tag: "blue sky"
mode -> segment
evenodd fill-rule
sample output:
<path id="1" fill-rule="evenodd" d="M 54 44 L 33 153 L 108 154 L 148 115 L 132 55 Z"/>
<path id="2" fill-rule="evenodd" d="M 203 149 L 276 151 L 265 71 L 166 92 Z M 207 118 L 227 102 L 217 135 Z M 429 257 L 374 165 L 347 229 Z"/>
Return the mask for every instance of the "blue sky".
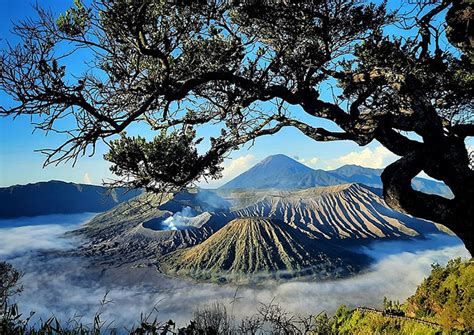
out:
<path id="1" fill-rule="evenodd" d="M 55 179 L 75 182 L 99 184 L 112 176 L 108 170 L 108 163 L 101 157 L 106 151 L 104 145 L 99 145 L 96 154 L 91 157 L 85 156 L 79 159 L 74 167 L 69 163 L 43 168 L 44 156 L 34 150 L 54 147 L 61 143 L 64 138 L 55 134 L 46 135 L 41 132 L 34 132 L 29 117 L 19 117 L 14 120 L 10 118 L 0 118 L 0 186 L 6 186 Z M 397 158 L 375 141 L 365 147 L 360 147 L 351 141 L 337 142 L 316 142 L 304 136 L 296 129 L 287 128 L 281 131 L 276 135 L 258 138 L 252 146 L 247 145 L 237 151 L 233 152 L 225 162 L 224 178 L 220 181 L 209 183 L 208 187 L 218 186 L 251 166 L 267 156 L 273 154 L 282 153 L 292 157 L 314 168 L 321 168 L 328 169 L 351 163 L 372 167 L 382 167 Z M 15 43 L 15 37 L 10 33 L 11 23 L 33 15 L 32 0 L 0 0 L 0 35 L 2 39 L 0 45 L 4 46 L 5 40 Z M 54 12 L 61 12 L 67 9 L 71 4 L 73 0 L 37 0 L 40 5 L 52 8 Z M 148 138 L 152 137 L 153 133 L 138 125 L 128 130 L 128 134 L 139 134 Z M 331 130 L 338 130 L 337 126 L 326 120 L 318 119 L 312 119 L 312 124 L 325 127 Z M 8 98 L 0 92 L 1 104 L 8 103 Z M 209 135 L 212 129 L 204 128 L 199 131 L 204 135 Z M 292 113 L 298 113 L 298 109 L 293 108 Z M 330 100 L 329 91 L 325 99 Z"/>

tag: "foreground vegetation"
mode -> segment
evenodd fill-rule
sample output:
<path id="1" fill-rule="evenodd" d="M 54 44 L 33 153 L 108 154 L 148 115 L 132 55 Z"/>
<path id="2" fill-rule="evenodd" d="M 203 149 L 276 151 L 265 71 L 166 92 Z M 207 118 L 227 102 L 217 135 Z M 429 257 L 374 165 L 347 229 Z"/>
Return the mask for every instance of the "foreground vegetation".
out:
<path id="1" fill-rule="evenodd" d="M 323 312 L 317 315 L 301 316 L 286 312 L 282 306 L 274 303 L 262 304 L 256 314 L 237 320 L 222 302 L 217 302 L 196 309 L 192 319 L 187 326 L 180 327 L 172 321 L 160 322 L 156 309 L 149 314 L 144 314 L 138 324 L 127 329 L 113 329 L 110 323 L 102 319 L 102 312 L 106 305 L 106 298 L 101 302 L 101 306 L 90 325 L 83 324 L 80 320 L 72 319 L 63 324 L 54 317 L 31 325 L 31 316 L 27 317 L 20 315 L 16 304 L 9 304 L 10 299 L 16 294 L 20 293 L 22 288 L 19 282 L 22 275 L 8 264 L 0 262 L 0 334 L 59 334 L 63 335 L 108 334 L 128 333 L 129 334 L 257 334 L 261 333 L 282 334 L 417 334 L 474 334 L 474 260 L 464 261 L 456 259 L 449 262 L 445 267 L 433 265 L 431 274 L 417 289 L 415 294 L 402 303 L 391 301 L 385 298 L 383 310 L 361 307 L 351 310 L 342 304 L 332 317 Z"/>

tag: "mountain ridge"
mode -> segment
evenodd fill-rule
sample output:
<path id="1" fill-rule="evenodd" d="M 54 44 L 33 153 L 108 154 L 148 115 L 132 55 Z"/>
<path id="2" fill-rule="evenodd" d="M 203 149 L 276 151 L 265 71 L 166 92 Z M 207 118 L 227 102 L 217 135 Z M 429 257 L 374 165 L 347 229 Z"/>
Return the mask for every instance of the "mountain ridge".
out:
<path id="1" fill-rule="evenodd" d="M 344 184 L 296 190 L 276 190 L 272 192 L 265 190 L 260 190 L 249 191 L 245 194 L 240 194 L 239 197 L 244 200 L 232 207 L 232 213 L 238 217 L 253 216 L 268 217 L 284 221 L 318 239 L 368 239 L 412 237 L 443 231 L 442 226 L 395 211 L 387 207 L 382 198 L 368 186 L 355 183 Z"/>
<path id="2" fill-rule="evenodd" d="M 121 188 L 110 190 L 105 187 L 94 185 L 65 182 L 57 180 L 54 180 L 45 182 L 31 183 L 24 185 L 16 185 L 0 188 L 0 218 L 31 217 L 31 216 L 57 214 L 69 214 L 87 212 L 102 212 L 110 209 L 119 203 L 130 200 L 142 192 L 139 190 L 129 190 Z"/>
<path id="3" fill-rule="evenodd" d="M 43 180 L 32 182 L 28 182 L 24 184 L 15 184 L 7 186 L 4 186 L 0 187 L 0 189 L 9 188 L 14 188 L 26 186 L 31 186 L 43 184 L 54 183 L 69 184 L 82 186 L 86 186 L 103 187 L 103 186 L 95 184 L 91 184 L 79 183 L 70 181 L 55 179 L 52 179 L 48 180 Z"/>
<path id="4" fill-rule="evenodd" d="M 327 171 L 320 169 L 313 169 L 283 154 L 279 154 L 269 156 L 255 165 L 218 188 L 218 190 L 247 189 L 302 189 L 319 186 L 328 186 L 349 183 L 361 183 L 371 187 L 379 188 L 383 188 L 382 182 L 380 176 L 383 169 L 368 168 L 352 164 L 342 166 L 336 169 Z M 413 179 L 413 187 L 418 190 L 427 193 L 436 194 L 447 197 L 452 197 L 452 193 L 448 187 L 440 182 L 419 177 Z"/>

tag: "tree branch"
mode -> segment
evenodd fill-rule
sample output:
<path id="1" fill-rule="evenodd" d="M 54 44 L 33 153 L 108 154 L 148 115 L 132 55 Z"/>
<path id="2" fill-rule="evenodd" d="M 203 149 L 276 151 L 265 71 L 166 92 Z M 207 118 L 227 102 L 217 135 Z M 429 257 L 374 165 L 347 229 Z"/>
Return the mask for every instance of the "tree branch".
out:
<path id="1" fill-rule="evenodd" d="M 450 129 L 454 132 L 453 133 L 462 138 L 464 138 L 470 136 L 474 136 L 474 124 L 470 123 L 472 124 L 459 124 L 455 125 Z"/>
<path id="2" fill-rule="evenodd" d="M 440 196 L 427 194 L 412 189 L 411 180 L 423 170 L 423 158 L 416 151 L 408 154 L 386 167 L 381 176 L 384 187 L 384 198 L 387 203 L 392 208 L 399 211 L 430 220 L 443 223 L 449 222 L 448 227 L 452 227 L 454 223 L 450 222 L 453 213 L 453 201 Z"/>

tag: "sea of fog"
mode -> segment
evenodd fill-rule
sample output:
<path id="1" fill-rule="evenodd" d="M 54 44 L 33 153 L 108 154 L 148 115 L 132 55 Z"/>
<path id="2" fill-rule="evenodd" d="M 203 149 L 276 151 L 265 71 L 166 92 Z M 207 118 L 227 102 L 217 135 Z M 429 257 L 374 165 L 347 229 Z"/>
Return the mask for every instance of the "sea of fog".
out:
<path id="1" fill-rule="evenodd" d="M 27 316 L 31 310 L 35 312 L 35 317 L 44 319 L 53 315 L 65 322 L 75 317 L 85 324 L 91 323 L 96 312 L 101 311 L 103 320 L 113 321 L 112 327 L 123 329 L 124 325 L 137 324 L 142 313 L 148 313 L 156 309 L 160 320 L 165 321 L 171 319 L 182 325 L 192 318 L 193 309 L 220 299 L 237 318 L 254 313 L 259 306 L 272 302 L 280 303 L 290 312 L 307 315 L 325 311 L 332 314 L 340 303 L 352 307 L 361 305 L 380 307 L 384 296 L 390 299 L 402 301 L 414 293 L 417 286 L 429 273 L 433 263 L 445 264 L 448 260 L 457 257 L 467 258 L 469 254 L 458 238 L 444 235 L 431 235 L 426 240 L 377 242 L 361 249 L 377 261 L 366 272 L 350 278 L 323 282 L 310 282 L 303 280 L 287 282 L 267 282 L 257 287 L 203 283 L 167 277 L 159 274 L 151 268 L 140 268 L 118 267 L 105 270 L 90 264 L 89 260 L 58 255 L 58 251 L 66 251 L 74 248 L 82 242 L 78 238 L 64 237 L 65 233 L 79 227 L 90 219 L 93 213 L 70 215 L 52 215 L 30 218 L 0 220 L 0 260 L 6 260 L 25 273 L 22 279 L 24 291 L 17 299 L 21 312 Z M 100 301 L 107 292 L 106 305 L 101 307 Z"/>

